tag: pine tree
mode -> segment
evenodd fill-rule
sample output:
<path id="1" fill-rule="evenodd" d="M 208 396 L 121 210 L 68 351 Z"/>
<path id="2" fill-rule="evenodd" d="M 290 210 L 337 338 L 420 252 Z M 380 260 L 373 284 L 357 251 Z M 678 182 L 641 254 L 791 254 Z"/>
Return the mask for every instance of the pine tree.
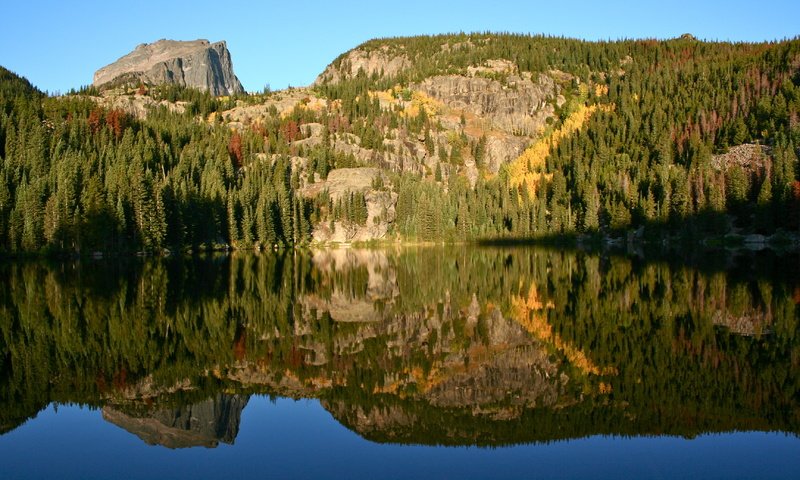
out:
<path id="1" fill-rule="evenodd" d="M 587 232 L 593 232 L 598 230 L 599 226 L 599 221 L 600 199 L 597 189 L 593 186 L 591 190 L 585 191 L 583 201 L 585 208 L 583 223 L 583 230 Z"/>
<path id="2" fill-rule="evenodd" d="M 759 231 L 766 233 L 771 232 L 774 228 L 774 212 L 772 202 L 772 182 L 769 176 L 765 175 L 760 187 L 757 202 L 758 210 L 756 216 L 756 226 Z"/>

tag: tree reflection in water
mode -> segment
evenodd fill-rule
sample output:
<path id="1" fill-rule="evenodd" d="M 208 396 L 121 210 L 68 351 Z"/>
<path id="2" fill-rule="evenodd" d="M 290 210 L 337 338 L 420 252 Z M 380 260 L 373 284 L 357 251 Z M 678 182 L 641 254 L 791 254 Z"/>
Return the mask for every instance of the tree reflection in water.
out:
<path id="1" fill-rule="evenodd" d="M 173 447 L 233 443 L 248 395 L 258 393 L 296 398 L 316 398 L 343 424 L 370 440 L 407 443 L 496 445 L 548 441 L 599 434 L 693 436 L 707 432 L 742 430 L 800 432 L 800 339 L 796 309 L 797 277 L 770 266 L 786 266 L 788 261 L 765 254 L 741 261 L 759 270 L 708 268 L 542 249 L 422 248 L 393 250 L 331 250 L 262 255 L 242 254 L 198 258 L 51 264 L 15 263 L 0 265 L 0 433 L 12 430 L 51 403 L 79 403 L 102 409 L 104 418 L 152 443 Z"/>

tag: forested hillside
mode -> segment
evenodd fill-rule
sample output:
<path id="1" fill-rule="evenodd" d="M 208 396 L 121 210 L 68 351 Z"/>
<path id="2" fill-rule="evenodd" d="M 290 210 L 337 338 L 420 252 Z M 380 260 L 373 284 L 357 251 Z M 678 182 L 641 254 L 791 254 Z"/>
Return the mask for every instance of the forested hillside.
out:
<path id="1" fill-rule="evenodd" d="M 598 42 L 516 35 L 459 35 L 371 40 L 336 59 L 310 88 L 218 98 L 183 88 L 136 85 L 102 93 L 88 90 L 58 97 L 46 96 L 6 69 L 0 73 L 0 248 L 7 252 L 159 251 L 164 248 L 269 248 L 317 242 L 369 240 L 443 241 L 527 239 L 574 234 L 613 237 L 635 230 L 644 241 L 757 233 L 795 238 L 800 223 L 800 185 L 797 171 L 800 119 L 800 40 L 755 44 L 708 43 L 686 36 L 677 39 Z M 351 169 L 329 178 L 330 171 Z"/>
<path id="2" fill-rule="evenodd" d="M 291 245 L 309 237 L 308 208 L 296 194 L 291 182 L 291 168 L 286 159 L 253 164 L 244 175 L 241 158 L 250 151 L 239 134 L 223 127 L 205 124 L 194 117 L 220 107 L 221 103 L 204 93 L 166 89 L 151 93 L 158 98 L 186 99 L 185 113 L 172 113 L 165 107 L 152 108 L 145 119 L 138 119 L 121 109 L 104 107 L 83 94 L 49 99 L 22 87 L 3 88 L 0 100 L 3 110 L 0 127 L 3 143 L 0 189 L 0 242 L 7 251 L 99 251 L 159 250 L 165 247 L 220 247 L 237 239 L 236 219 L 247 216 L 258 206 L 267 226 L 261 239 L 272 244 Z M 17 86 L 25 84 L 6 73 Z"/>

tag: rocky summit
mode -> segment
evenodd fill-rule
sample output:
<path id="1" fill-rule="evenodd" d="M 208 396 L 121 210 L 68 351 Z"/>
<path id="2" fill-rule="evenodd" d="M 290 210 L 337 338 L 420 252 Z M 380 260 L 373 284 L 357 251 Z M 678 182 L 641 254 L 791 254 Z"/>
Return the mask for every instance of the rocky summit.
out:
<path id="1" fill-rule="evenodd" d="M 174 84 L 182 86 L 193 87 L 217 96 L 245 92 L 234 72 L 230 54 L 224 41 L 213 43 L 203 39 L 191 41 L 179 41 L 162 39 L 150 44 L 141 44 L 132 51 L 115 62 L 100 69 L 94 74 L 93 85 L 100 88 L 136 83 L 143 83 L 149 85 Z"/>

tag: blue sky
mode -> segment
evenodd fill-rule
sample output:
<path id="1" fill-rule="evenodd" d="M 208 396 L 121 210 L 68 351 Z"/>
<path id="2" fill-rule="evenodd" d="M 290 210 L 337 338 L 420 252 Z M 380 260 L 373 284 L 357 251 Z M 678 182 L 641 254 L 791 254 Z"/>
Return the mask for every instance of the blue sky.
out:
<path id="1" fill-rule="evenodd" d="M 138 44 L 164 38 L 184 40 L 206 38 L 212 41 L 227 40 L 236 72 L 247 91 L 261 90 L 268 83 L 273 89 L 309 84 L 336 56 L 366 40 L 377 37 L 453 32 L 492 31 L 535 33 L 590 39 L 667 38 L 690 32 L 698 38 L 737 41 L 764 41 L 800 36 L 800 0 L 767 1 L 711 1 L 579 0 L 521 1 L 513 0 L 475 1 L 400 0 L 395 2 L 331 0 L 236 2 L 196 0 L 192 1 L 79 1 L 3 0 L 0 34 L 0 65 L 26 77 L 42 90 L 61 91 L 91 83 L 93 72 L 130 51 Z"/>

